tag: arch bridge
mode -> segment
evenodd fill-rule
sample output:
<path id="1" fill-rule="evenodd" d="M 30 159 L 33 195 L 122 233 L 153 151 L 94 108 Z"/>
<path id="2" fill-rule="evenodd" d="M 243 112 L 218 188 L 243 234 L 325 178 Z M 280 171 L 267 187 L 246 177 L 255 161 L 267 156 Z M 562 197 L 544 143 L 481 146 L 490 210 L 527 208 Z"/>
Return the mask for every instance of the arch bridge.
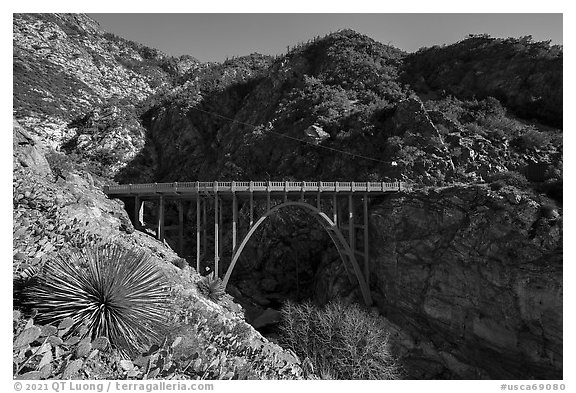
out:
<path id="1" fill-rule="evenodd" d="M 164 241 L 166 231 L 178 231 L 178 242 L 181 255 L 184 247 L 184 206 L 195 210 L 196 250 L 196 268 L 200 272 L 202 260 L 208 260 L 207 250 L 209 221 L 207 211 L 212 209 L 214 242 L 213 271 L 220 277 L 220 262 L 223 258 L 222 235 L 224 209 L 231 209 L 231 249 L 230 262 L 222 280 L 226 286 L 234 268 L 245 246 L 262 223 L 269 217 L 281 209 L 289 207 L 302 209 L 314 216 L 328 234 L 337 249 L 350 280 L 357 282 L 365 303 L 370 306 L 372 302 L 369 286 L 369 198 L 408 189 L 404 182 L 321 182 L 267 181 L 215 182 L 188 182 L 133 184 L 106 186 L 103 191 L 109 196 L 126 200 L 133 198 L 134 208 L 129 214 L 136 230 L 153 229 L 158 239 Z M 178 225 L 165 226 L 166 201 L 175 201 L 178 207 Z M 153 223 L 144 223 L 144 203 L 153 204 L 157 212 Z M 242 232 L 239 217 L 239 202 L 249 212 Z M 265 211 L 261 216 L 255 217 L 255 200 L 265 201 Z M 361 269 L 358 256 L 362 262 Z"/>

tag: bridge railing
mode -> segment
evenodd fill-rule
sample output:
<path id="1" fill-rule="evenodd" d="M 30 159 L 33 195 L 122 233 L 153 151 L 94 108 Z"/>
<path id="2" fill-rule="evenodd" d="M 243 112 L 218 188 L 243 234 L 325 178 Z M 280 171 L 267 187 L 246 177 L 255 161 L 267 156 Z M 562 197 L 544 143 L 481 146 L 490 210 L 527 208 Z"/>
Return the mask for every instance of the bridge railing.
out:
<path id="1" fill-rule="evenodd" d="M 163 183 L 131 184 L 104 186 L 104 192 L 108 194 L 138 194 L 201 193 L 230 192 L 333 192 L 382 192 L 408 190 L 409 186 L 403 182 L 331 182 L 315 181 L 311 182 L 281 181 L 251 181 L 233 182 L 235 181 L 221 182 L 216 181 L 214 182 L 185 182 Z"/>

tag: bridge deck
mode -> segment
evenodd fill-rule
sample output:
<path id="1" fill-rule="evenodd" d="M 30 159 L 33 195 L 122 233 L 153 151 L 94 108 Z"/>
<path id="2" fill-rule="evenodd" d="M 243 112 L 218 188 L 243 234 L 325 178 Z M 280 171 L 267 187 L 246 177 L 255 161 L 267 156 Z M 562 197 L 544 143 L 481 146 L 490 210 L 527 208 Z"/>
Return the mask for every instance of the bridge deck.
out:
<path id="1" fill-rule="evenodd" d="M 408 185 L 403 182 L 324 182 L 318 181 L 314 182 L 274 181 L 243 181 L 216 182 L 184 182 L 164 183 L 130 184 L 107 186 L 103 190 L 107 195 L 124 196 L 132 195 L 147 196 L 167 195 L 178 196 L 210 195 L 242 194 L 249 194 L 288 193 L 300 194 L 304 192 L 333 194 L 334 193 L 365 193 L 378 194 L 408 190 Z"/>

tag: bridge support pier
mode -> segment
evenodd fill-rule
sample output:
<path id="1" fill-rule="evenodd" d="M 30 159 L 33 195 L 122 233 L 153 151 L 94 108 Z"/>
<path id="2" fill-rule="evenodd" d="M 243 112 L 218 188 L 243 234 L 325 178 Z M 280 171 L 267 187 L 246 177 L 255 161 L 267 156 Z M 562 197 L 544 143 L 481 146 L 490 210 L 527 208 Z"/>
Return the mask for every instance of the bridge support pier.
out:
<path id="1" fill-rule="evenodd" d="M 160 194 L 158 207 L 157 222 L 157 239 L 161 241 L 165 240 L 164 239 L 164 211 L 165 203 L 164 196 Z"/>
<path id="2" fill-rule="evenodd" d="M 368 200 L 368 195 L 364 194 L 363 200 L 364 232 L 363 236 L 364 240 L 364 278 L 369 288 L 369 277 L 370 273 L 369 266 L 369 223 Z"/>
<path id="3" fill-rule="evenodd" d="M 250 217 L 249 228 L 251 228 L 253 226 L 254 222 L 254 205 L 253 196 L 253 192 L 251 191 L 249 195 L 250 195 L 249 203 Z"/>
<path id="4" fill-rule="evenodd" d="M 196 200 L 196 269 L 200 274 L 200 264 L 201 242 L 201 199 L 199 196 Z"/>
<path id="5" fill-rule="evenodd" d="M 207 229 L 208 225 L 207 216 L 207 200 L 204 200 L 202 204 L 203 214 L 203 222 L 202 226 L 203 232 L 203 236 L 204 242 L 202 243 L 202 247 L 203 251 L 202 254 L 206 259 L 208 255 L 207 246 Z"/>
<path id="6" fill-rule="evenodd" d="M 219 220 L 219 224 L 218 228 L 219 230 L 217 236 L 219 241 L 218 244 L 218 261 L 220 261 L 222 257 L 223 253 L 223 239 L 222 235 L 223 223 L 223 201 L 220 197 L 219 200 L 219 214 L 218 218 Z M 219 276 L 219 269 L 215 269 L 217 275 Z"/>
<path id="7" fill-rule="evenodd" d="M 348 226 L 349 244 L 352 251 L 354 253 L 356 249 L 355 246 L 355 234 L 356 230 L 355 226 L 354 207 L 353 198 L 352 194 L 349 194 L 348 199 L 349 218 L 348 222 Z"/>
<path id="8" fill-rule="evenodd" d="M 217 193 L 215 193 L 214 204 L 214 263 L 214 271 L 217 276 L 219 276 L 219 256 L 220 258 L 219 252 L 220 248 L 219 239 L 220 232 L 219 225 L 220 221 L 219 208 L 219 199 Z"/>
<path id="9" fill-rule="evenodd" d="M 238 214 L 238 206 L 237 202 L 236 193 L 233 193 L 232 200 L 233 217 L 232 228 L 232 253 L 234 253 L 236 249 L 237 241 L 237 236 Z"/>
<path id="10" fill-rule="evenodd" d="M 337 196 L 335 193 L 333 196 L 333 222 L 334 222 L 337 227 L 338 225 L 338 203 Z"/>
<path id="11" fill-rule="evenodd" d="M 143 217 L 143 206 L 144 202 L 139 199 L 141 198 L 137 195 L 135 196 L 134 207 L 134 214 L 133 222 L 134 228 L 139 231 L 142 227 Z"/>
<path id="12" fill-rule="evenodd" d="M 179 220 L 178 225 L 178 242 L 179 254 L 182 255 L 184 254 L 184 210 L 183 201 L 179 199 L 178 204 L 178 216 Z"/>
<path id="13" fill-rule="evenodd" d="M 140 203 L 140 206 L 138 214 L 137 223 L 140 229 L 144 227 L 145 226 L 144 215 L 144 210 L 145 206 L 144 203 L 146 203 L 142 200 Z"/>

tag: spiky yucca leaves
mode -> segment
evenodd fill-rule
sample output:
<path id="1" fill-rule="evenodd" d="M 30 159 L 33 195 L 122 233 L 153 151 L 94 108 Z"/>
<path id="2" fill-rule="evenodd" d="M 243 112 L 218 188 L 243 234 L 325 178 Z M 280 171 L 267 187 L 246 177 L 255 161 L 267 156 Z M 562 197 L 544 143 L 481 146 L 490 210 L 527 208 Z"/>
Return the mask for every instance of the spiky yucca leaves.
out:
<path id="1" fill-rule="evenodd" d="M 225 288 L 223 283 L 220 278 L 215 276 L 214 271 L 208 275 L 201 278 L 197 285 L 201 293 L 215 302 L 219 302 L 223 298 L 225 294 Z"/>
<path id="2" fill-rule="evenodd" d="M 92 339 L 102 336 L 107 337 L 114 346 L 124 353 L 131 353 L 137 350 L 143 350 L 153 341 L 157 341 L 166 319 L 164 311 L 167 299 L 167 283 L 165 277 L 152 262 L 151 258 L 143 252 L 136 253 L 116 244 L 88 248 L 82 251 L 72 251 L 62 252 L 46 264 L 37 284 L 30 291 L 29 302 L 31 307 L 38 309 L 38 321 L 45 324 L 54 323 L 68 317 L 72 318 L 75 322 L 72 329 L 80 330 L 80 326 L 84 324 L 89 328 L 87 333 Z"/>

